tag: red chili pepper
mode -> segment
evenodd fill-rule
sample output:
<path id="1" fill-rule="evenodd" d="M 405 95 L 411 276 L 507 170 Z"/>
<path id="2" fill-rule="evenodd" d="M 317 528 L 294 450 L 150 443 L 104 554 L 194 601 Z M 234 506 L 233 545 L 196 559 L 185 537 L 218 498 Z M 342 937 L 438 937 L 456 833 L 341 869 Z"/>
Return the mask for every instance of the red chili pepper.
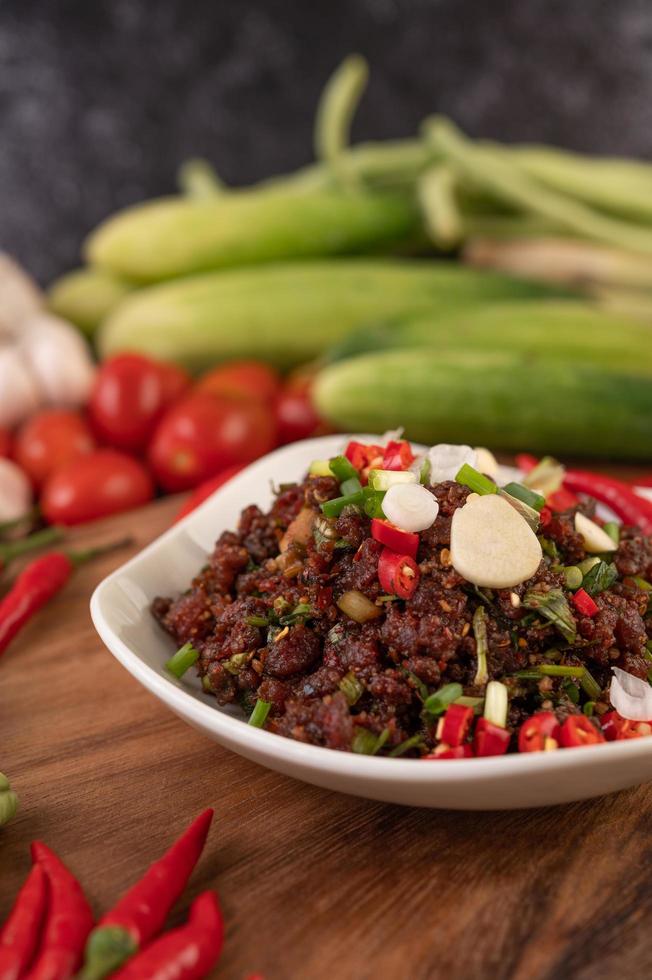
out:
<path id="1" fill-rule="evenodd" d="M 541 511 L 539 516 L 540 518 L 540 523 L 542 527 L 547 527 L 550 523 L 552 519 L 552 512 L 549 506 L 544 506 Z"/>
<path id="2" fill-rule="evenodd" d="M 584 471 L 567 471 L 564 480 L 564 485 L 573 491 L 586 494 L 607 505 L 626 525 L 638 525 L 645 535 L 652 535 L 652 504 L 637 495 L 627 484 L 613 478 Z"/>
<path id="3" fill-rule="evenodd" d="M 67 980 L 75 974 L 81 963 L 85 941 L 93 925 L 93 913 L 78 881 L 53 851 L 40 841 L 32 843 L 32 859 L 43 868 L 49 887 L 49 904 L 40 948 L 36 959 L 24 980 Z"/>
<path id="4" fill-rule="evenodd" d="M 563 747 L 573 747 L 599 743 L 605 741 L 605 737 L 592 723 L 586 715 L 571 715 L 565 721 L 561 727 L 560 732 L 560 742 Z"/>
<path id="5" fill-rule="evenodd" d="M 611 711 L 602 716 L 600 720 L 603 733 L 607 741 L 624 740 L 648 736 L 652 734 L 652 725 L 648 722 L 635 721 L 623 718 L 617 711 Z"/>
<path id="6" fill-rule="evenodd" d="M 384 451 L 381 468 L 384 470 L 392 470 L 397 471 L 407 470 L 411 465 L 415 458 L 411 450 L 410 444 L 403 439 L 398 441 L 389 441 Z"/>
<path id="7" fill-rule="evenodd" d="M 395 595 L 401 599 L 409 599 L 417 587 L 420 573 L 414 559 L 407 555 L 401 555 L 386 547 L 381 552 L 378 567 L 378 576 L 382 587 L 386 593 Z"/>
<path id="8" fill-rule="evenodd" d="M 440 720 L 437 729 L 437 738 L 443 743 L 451 747 L 458 747 L 464 743 L 470 730 L 475 713 L 471 707 L 455 704 L 451 704 L 447 709 L 444 715 Z"/>
<path id="9" fill-rule="evenodd" d="M 522 723 L 519 731 L 518 742 L 519 752 L 549 751 L 559 748 L 560 732 L 560 726 L 554 712 L 542 711 L 536 713 Z"/>
<path id="10" fill-rule="evenodd" d="M 137 950 L 142 947 L 161 930 L 171 908 L 182 893 L 203 849 L 213 816 L 213 810 L 209 808 L 199 815 L 176 842 L 168 850 L 118 902 L 113 908 L 102 917 L 90 936 L 86 949 L 86 961 L 81 977 L 85 980 L 97 980 L 116 969 Z"/>
<path id="11" fill-rule="evenodd" d="M 4 652 L 10 643 L 19 632 L 49 600 L 53 598 L 64 586 L 77 566 L 99 555 L 131 543 L 129 538 L 106 546 L 86 551 L 67 554 L 60 552 L 51 552 L 31 562 L 17 577 L 8 593 L 0 601 L 0 655 Z"/>
<path id="12" fill-rule="evenodd" d="M 177 513 L 174 519 L 175 524 L 194 510 L 217 490 L 244 468 L 241 466 L 234 466 L 226 469 L 210 479 L 202 483 L 193 491 Z"/>
<path id="13" fill-rule="evenodd" d="M 444 743 L 442 743 L 435 748 L 433 752 L 423 757 L 425 759 L 456 759 L 469 758 L 473 757 L 473 748 L 469 743 L 465 743 L 459 746 L 450 746 Z"/>
<path id="14" fill-rule="evenodd" d="M 539 461 L 534 455 L 523 453 L 516 456 L 515 461 L 518 468 L 524 473 L 530 473 L 538 464 Z"/>
<path id="15" fill-rule="evenodd" d="M 45 874 L 40 864 L 34 864 L 17 897 L 11 912 L 0 933 L 0 980 L 16 980 L 24 974 L 32 960 L 38 947 L 41 927 L 46 907 L 47 892 Z"/>
<path id="16" fill-rule="evenodd" d="M 576 506 L 579 502 L 578 498 L 569 490 L 562 486 L 558 490 L 548 494 L 546 501 L 548 506 L 554 511 L 561 512 Z"/>
<path id="17" fill-rule="evenodd" d="M 188 922 L 179 928 L 169 931 L 128 962 L 123 968 L 113 975 L 112 980 L 201 980 L 209 974 L 219 958 L 222 949 L 224 930 L 222 916 L 216 896 L 211 892 L 204 892 L 191 905 Z"/>
<path id="18" fill-rule="evenodd" d="M 572 597 L 572 601 L 578 611 L 584 616 L 593 617 L 599 612 L 599 608 L 591 596 L 582 588 L 579 588 Z"/>
<path id="19" fill-rule="evenodd" d="M 374 463 L 378 463 L 382 460 L 384 452 L 382 447 L 372 444 L 368 445 L 355 441 L 350 441 L 347 446 L 344 454 L 354 467 L 359 471 L 369 468 Z"/>
<path id="20" fill-rule="evenodd" d="M 481 757 L 502 755 L 507 751 L 511 738 L 510 732 L 506 729 L 493 723 L 482 717 L 477 722 L 474 735 L 474 743 L 475 755 Z"/>
<path id="21" fill-rule="evenodd" d="M 371 523 L 371 532 L 373 538 L 397 553 L 409 555 L 412 559 L 416 559 L 419 542 L 419 534 L 402 530 L 386 520 L 374 518 Z"/>

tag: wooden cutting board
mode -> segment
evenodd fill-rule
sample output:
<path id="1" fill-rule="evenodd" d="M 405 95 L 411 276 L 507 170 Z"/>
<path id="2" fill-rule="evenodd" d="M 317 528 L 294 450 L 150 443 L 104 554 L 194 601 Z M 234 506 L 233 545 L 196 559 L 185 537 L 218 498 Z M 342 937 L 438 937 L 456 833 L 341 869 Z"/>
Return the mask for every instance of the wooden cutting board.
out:
<path id="1" fill-rule="evenodd" d="M 0 661 L 0 769 L 10 777 L 23 805 L 16 819 L 0 831 L 0 921 L 6 915 L 29 866 L 29 842 L 39 837 L 56 849 L 80 878 L 97 913 L 108 907 L 204 806 L 213 805 L 217 813 L 206 852 L 171 922 L 180 923 L 193 896 L 207 887 L 219 891 L 227 923 L 226 947 L 216 977 L 239 980 L 259 971 L 269 980 L 497 980 L 643 978 L 652 974 L 652 785 L 598 800 L 545 810 L 485 814 L 407 809 L 335 794 L 282 777 L 235 756 L 185 725 L 139 686 L 103 647 L 92 626 L 87 608 L 92 590 L 107 573 L 166 528 L 179 503 L 170 498 L 75 534 L 76 541 L 97 543 L 132 533 L 135 547 L 87 565 Z"/>

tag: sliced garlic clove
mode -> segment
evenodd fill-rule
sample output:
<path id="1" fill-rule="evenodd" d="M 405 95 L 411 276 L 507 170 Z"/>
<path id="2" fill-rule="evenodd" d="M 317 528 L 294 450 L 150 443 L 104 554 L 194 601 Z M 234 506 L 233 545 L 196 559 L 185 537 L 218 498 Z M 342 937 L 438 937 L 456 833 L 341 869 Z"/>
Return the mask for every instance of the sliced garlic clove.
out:
<path id="1" fill-rule="evenodd" d="M 0 346 L 0 426 L 11 429 L 42 407 L 43 401 L 37 381 L 16 345 Z"/>
<path id="2" fill-rule="evenodd" d="M 32 501 L 32 489 L 29 480 L 23 471 L 12 461 L 2 458 L 0 462 L 0 522 L 14 521 L 24 516 L 30 508 Z"/>
<path id="3" fill-rule="evenodd" d="M 582 538 L 585 550 L 591 554 L 598 554 L 617 550 L 617 545 L 607 533 L 597 524 L 579 512 L 576 512 L 574 522 L 576 531 Z"/>
<path id="4" fill-rule="evenodd" d="M 26 362 L 37 380 L 46 402 L 55 407 L 76 407 L 85 403 L 89 396 L 95 374 L 95 369 L 86 343 L 77 330 L 67 322 L 50 314 L 42 313 L 25 321 L 21 346 Z"/>
<path id="5" fill-rule="evenodd" d="M 43 293 L 33 279 L 8 255 L 0 252 L 0 334 L 7 334 L 15 337 L 19 335 L 21 326 L 24 320 L 42 310 L 44 303 Z"/>
<path id="6" fill-rule="evenodd" d="M 525 521 L 509 503 L 496 495 L 484 495 L 468 499 L 464 506 L 456 510 L 452 518 L 450 550 L 453 568 L 468 581 L 479 586 L 494 588 L 508 588 L 518 585 L 530 578 L 536 573 L 542 558 L 542 549 L 537 537 Z"/>
<path id="7" fill-rule="evenodd" d="M 475 469 L 488 476 L 494 478 L 499 474 L 499 465 L 495 457 L 491 451 L 484 447 L 475 447 L 476 459 Z"/>

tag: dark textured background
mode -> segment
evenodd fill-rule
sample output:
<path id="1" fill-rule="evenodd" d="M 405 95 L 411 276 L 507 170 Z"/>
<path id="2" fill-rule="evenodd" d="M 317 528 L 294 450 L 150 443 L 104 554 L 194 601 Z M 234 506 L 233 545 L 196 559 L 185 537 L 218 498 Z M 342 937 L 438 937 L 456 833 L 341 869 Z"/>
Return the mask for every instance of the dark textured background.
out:
<path id="1" fill-rule="evenodd" d="M 646 0 L 236 0 L 0 0 L 0 246 L 17 254 L 43 281 L 77 263 L 82 236 L 102 217 L 120 205 L 172 190 L 178 164 L 189 155 L 209 156 L 227 182 L 242 183 L 304 163 L 310 158 L 312 117 L 320 89 L 341 56 L 355 49 L 365 54 L 372 64 L 372 81 L 355 126 L 355 138 L 411 135 L 423 117 L 436 109 L 452 115 L 469 133 L 509 139 L 545 140 L 584 150 L 652 155 L 652 5 Z"/>

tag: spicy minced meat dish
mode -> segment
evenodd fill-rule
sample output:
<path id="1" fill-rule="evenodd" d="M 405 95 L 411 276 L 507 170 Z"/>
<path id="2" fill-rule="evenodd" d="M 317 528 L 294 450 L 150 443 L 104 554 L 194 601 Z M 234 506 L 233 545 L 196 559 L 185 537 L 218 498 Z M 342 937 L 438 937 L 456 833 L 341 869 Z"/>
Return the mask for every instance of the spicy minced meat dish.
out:
<path id="1" fill-rule="evenodd" d="M 285 737 L 341 751 L 441 759 L 563 748 L 648 734 L 652 621 L 648 618 L 652 571 L 652 540 L 639 527 L 605 523 L 595 516 L 596 499 L 569 491 L 563 467 L 549 459 L 537 464 L 522 482 L 498 487 L 490 454 L 465 447 L 438 446 L 416 459 L 408 442 L 394 439 L 385 446 L 350 443 L 341 457 L 315 462 L 305 480 L 280 486 L 268 513 L 251 504 L 243 509 L 237 530 L 223 532 L 204 566 L 180 597 L 155 599 L 152 613 L 181 649 L 167 666 L 179 677 L 193 662 L 204 688 L 222 705 L 239 704 L 254 724 Z"/>

